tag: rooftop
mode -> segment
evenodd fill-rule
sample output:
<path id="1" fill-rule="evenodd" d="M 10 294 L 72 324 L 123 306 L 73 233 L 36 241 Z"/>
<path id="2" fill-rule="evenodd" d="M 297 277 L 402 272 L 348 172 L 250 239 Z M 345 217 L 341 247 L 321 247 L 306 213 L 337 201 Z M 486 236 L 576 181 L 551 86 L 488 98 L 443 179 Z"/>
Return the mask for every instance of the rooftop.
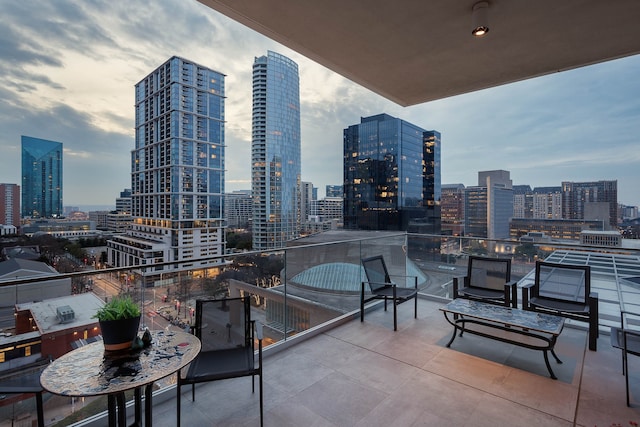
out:
<path id="1" fill-rule="evenodd" d="M 456 339 L 450 348 L 445 347 L 452 331 L 439 309 L 443 303 L 420 298 L 417 319 L 413 320 L 411 307 L 399 306 L 399 330 L 393 333 L 391 314 L 380 309 L 368 313 L 363 324 L 349 317 L 340 326 L 317 333 L 306 340 L 281 346 L 282 352 L 267 351 L 264 368 L 265 426 L 386 426 L 451 425 L 496 426 L 517 425 L 558 426 L 609 426 L 615 423 L 626 426 L 630 420 L 640 421 L 640 409 L 626 407 L 620 352 L 610 347 L 608 335 L 600 334 L 597 353 L 586 349 L 586 330 L 566 327 L 558 341 L 555 350 L 564 363 L 560 365 L 550 361 L 559 380 L 550 380 L 541 353 L 471 335 Z M 188 387 L 182 397 L 183 425 L 258 425 L 258 395 L 251 392 L 250 379 L 242 378 L 198 385 L 195 404 L 191 402 Z M 172 427 L 175 423 L 175 389 L 154 398 L 154 425 Z M 631 359 L 632 393 L 640 400 L 640 375 L 636 361 Z"/>

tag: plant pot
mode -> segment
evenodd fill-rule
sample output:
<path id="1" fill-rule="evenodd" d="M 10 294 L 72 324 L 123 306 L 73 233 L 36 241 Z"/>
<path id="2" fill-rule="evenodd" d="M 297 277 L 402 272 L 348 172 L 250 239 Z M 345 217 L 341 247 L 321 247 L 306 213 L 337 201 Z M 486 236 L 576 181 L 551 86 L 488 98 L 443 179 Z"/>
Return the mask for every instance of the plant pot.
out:
<path id="1" fill-rule="evenodd" d="M 105 321 L 99 321 L 102 336 L 105 350 L 108 352 L 125 350 L 131 348 L 132 341 L 137 337 L 140 320 L 140 316 L 131 318 Z"/>

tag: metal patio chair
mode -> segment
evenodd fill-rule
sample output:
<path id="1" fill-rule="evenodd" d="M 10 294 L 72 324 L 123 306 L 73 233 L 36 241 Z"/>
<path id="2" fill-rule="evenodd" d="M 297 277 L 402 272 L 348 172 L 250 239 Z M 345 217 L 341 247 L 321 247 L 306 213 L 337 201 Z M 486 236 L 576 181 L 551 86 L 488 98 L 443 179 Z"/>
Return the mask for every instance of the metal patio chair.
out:
<path id="1" fill-rule="evenodd" d="M 414 318 L 417 318 L 417 276 L 398 276 L 394 275 L 394 277 L 400 277 L 405 279 L 409 277 L 414 279 L 414 287 L 401 287 L 392 282 L 382 255 L 378 255 L 361 260 L 368 280 L 361 283 L 360 313 L 361 321 L 364 321 L 364 304 L 375 299 L 384 299 L 384 310 L 387 311 L 387 301 L 390 300 L 393 306 L 394 330 L 397 331 L 397 305 L 412 299 L 414 300 Z M 366 293 L 365 288 L 368 286 L 370 294 Z M 366 298 L 367 294 L 370 297 Z"/>
<path id="2" fill-rule="evenodd" d="M 196 314 L 194 333 L 201 341 L 202 348 L 200 353 L 189 366 L 184 376 L 178 374 L 177 387 L 177 425 L 180 426 L 181 403 L 181 387 L 188 384 L 192 385 L 192 400 L 195 401 L 195 384 L 247 376 L 252 376 L 252 389 L 255 393 L 255 377 L 258 376 L 259 384 L 260 425 L 263 426 L 262 341 L 262 325 L 251 319 L 250 296 L 236 298 L 212 299 L 200 299 L 196 301 Z M 255 352 L 255 345 L 257 341 L 257 359 Z"/>
<path id="3" fill-rule="evenodd" d="M 610 337 L 612 346 L 622 350 L 622 371 L 625 376 L 626 396 L 626 404 L 630 407 L 629 384 L 628 359 L 628 354 L 640 356 L 640 314 L 622 310 L 621 311 L 620 327 L 611 327 L 611 332 Z M 635 317 L 634 323 L 635 329 L 630 328 L 630 320 Z"/>
<path id="4" fill-rule="evenodd" d="M 463 279 L 463 283 L 459 284 L 459 278 L 453 277 L 453 295 L 454 299 L 459 297 L 478 300 L 517 308 L 517 288 L 516 281 L 511 281 L 511 260 L 504 258 L 492 258 L 476 256 L 469 256 L 467 270 L 467 274 Z"/>
<path id="5" fill-rule="evenodd" d="M 523 308 L 527 310 L 538 311 L 561 316 L 571 319 L 588 322 L 589 350 L 597 351 L 598 325 L 598 294 L 591 291 L 590 286 L 591 282 L 590 267 L 586 265 L 578 265 L 554 263 L 542 261 L 536 261 L 535 282 L 523 286 L 522 293 Z"/>

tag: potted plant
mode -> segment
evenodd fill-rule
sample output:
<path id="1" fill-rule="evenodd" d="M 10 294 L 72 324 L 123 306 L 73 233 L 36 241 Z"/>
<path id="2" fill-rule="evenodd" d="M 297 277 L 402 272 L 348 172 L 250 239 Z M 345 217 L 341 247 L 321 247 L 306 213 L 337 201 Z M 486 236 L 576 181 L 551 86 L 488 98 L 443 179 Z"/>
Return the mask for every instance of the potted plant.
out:
<path id="1" fill-rule="evenodd" d="M 116 296 L 99 309 L 93 317 L 98 319 L 103 339 L 105 351 L 118 351 L 130 348 L 133 340 L 137 337 L 141 313 L 138 305 L 134 302 L 130 296 Z"/>

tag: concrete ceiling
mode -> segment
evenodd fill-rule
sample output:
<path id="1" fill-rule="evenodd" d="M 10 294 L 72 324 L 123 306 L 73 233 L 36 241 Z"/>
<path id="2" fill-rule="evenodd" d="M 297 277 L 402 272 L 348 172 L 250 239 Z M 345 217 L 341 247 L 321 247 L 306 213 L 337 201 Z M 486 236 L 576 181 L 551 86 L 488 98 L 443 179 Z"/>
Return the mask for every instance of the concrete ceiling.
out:
<path id="1" fill-rule="evenodd" d="M 480 39 L 471 35 L 471 11 L 476 0 L 197 0 L 205 5 L 251 28 L 373 91 L 403 106 L 412 105 L 640 53 L 640 0 L 490 0 L 488 14 L 489 33 Z"/>

